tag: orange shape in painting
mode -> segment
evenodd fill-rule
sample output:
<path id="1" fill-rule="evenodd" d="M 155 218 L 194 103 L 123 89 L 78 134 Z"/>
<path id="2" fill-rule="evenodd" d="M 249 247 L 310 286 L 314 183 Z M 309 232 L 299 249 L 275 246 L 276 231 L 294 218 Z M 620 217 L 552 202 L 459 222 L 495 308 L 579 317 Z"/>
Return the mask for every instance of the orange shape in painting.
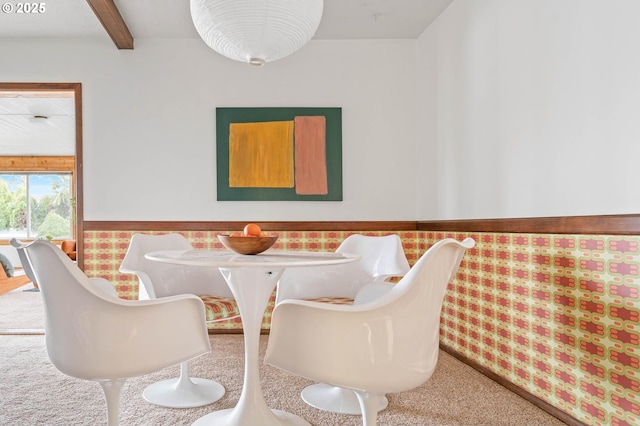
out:
<path id="1" fill-rule="evenodd" d="M 229 187 L 287 188 L 293 188 L 294 182 L 293 121 L 277 121 L 275 122 L 243 123 L 231 123 L 229 135 Z"/>
<path id="2" fill-rule="evenodd" d="M 305 195 L 326 195 L 328 192 L 326 158 L 326 118 L 323 116 L 299 116 L 294 118 L 295 128 L 295 182 L 296 194 Z"/>

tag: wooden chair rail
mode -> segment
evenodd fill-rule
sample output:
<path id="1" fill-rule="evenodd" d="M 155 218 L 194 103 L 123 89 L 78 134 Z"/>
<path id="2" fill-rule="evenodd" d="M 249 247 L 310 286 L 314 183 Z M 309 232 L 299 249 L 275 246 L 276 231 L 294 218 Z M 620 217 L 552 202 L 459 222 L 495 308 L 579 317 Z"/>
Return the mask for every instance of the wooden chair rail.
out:
<path id="1" fill-rule="evenodd" d="M 449 220 L 425 221 L 258 221 L 263 230 L 302 231 L 415 231 L 482 232 L 495 232 L 557 234 L 581 234 L 640 235 L 640 214 L 623 215 L 546 217 L 490 219 Z M 172 231 L 181 230 L 188 231 L 227 230 L 231 231 L 243 228 L 246 222 L 230 221 L 85 221 L 82 228 L 86 231 Z"/>

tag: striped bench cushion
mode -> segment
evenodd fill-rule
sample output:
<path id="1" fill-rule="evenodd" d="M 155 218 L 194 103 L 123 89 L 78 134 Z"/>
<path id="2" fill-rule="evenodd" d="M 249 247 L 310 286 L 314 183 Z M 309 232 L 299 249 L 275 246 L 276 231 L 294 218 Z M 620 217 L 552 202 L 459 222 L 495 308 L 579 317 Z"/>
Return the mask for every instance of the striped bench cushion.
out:
<path id="1" fill-rule="evenodd" d="M 240 316 L 239 310 L 236 301 L 232 298 L 208 295 L 197 295 L 204 303 L 205 307 L 206 321 L 209 322 L 219 321 L 231 319 Z"/>
<path id="2" fill-rule="evenodd" d="M 354 300 L 353 298 L 341 297 L 322 297 L 318 298 L 314 298 L 304 299 L 310 301 L 328 303 L 340 305 L 352 305 Z"/>

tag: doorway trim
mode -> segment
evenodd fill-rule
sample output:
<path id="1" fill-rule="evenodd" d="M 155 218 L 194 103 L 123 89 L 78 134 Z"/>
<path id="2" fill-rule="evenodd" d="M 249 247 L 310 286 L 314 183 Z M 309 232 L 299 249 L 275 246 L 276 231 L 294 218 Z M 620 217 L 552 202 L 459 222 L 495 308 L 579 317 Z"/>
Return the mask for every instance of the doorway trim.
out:
<path id="1" fill-rule="evenodd" d="M 82 104 L 82 87 L 81 83 L 12 83 L 0 82 L 0 91 L 21 91 L 25 92 L 46 91 L 73 91 L 74 95 L 75 119 L 75 164 L 74 168 L 75 182 L 76 187 L 75 192 L 76 199 L 75 204 L 75 231 L 77 246 L 77 263 L 80 268 L 84 270 L 84 257 L 83 242 L 84 238 L 83 191 L 83 143 Z"/>

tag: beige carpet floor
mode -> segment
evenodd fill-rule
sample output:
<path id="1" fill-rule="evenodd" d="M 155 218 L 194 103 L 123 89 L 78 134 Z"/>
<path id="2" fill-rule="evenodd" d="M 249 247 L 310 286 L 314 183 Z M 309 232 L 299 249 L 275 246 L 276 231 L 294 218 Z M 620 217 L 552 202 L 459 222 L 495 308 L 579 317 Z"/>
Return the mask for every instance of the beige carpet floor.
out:
<path id="1" fill-rule="evenodd" d="M 21 332 L 26 333 L 40 333 L 44 332 L 44 324 L 42 299 L 39 292 L 32 291 L 35 287 L 30 283 L 24 286 L 7 293 L 0 295 L 0 334 Z"/>
<path id="2" fill-rule="evenodd" d="M 413 425 L 526 426 L 555 426 L 563 423 L 449 355 L 441 351 L 437 370 L 428 382 L 412 391 L 389 395 L 389 407 L 379 415 L 379 425 L 409 426 Z M 0 340 L 0 425 L 106 425 L 106 408 L 99 384 L 66 376 L 54 368 L 46 354 L 44 335 L 22 335 L 2 334 Z M 233 407 L 239 398 L 242 382 L 244 356 L 242 335 L 211 335 L 212 353 L 191 361 L 192 376 L 218 380 L 228 391 L 220 401 L 204 407 L 188 409 L 170 409 L 150 405 L 141 398 L 143 388 L 156 381 L 178 376 L 178 366 L 127 381 L 122 394 L 120 421 L 122 426 L 166 426 L 189 425 L 200 417 L 212 411 Z M 285 373 L 263 364 L 260 371 L 263 391 L 268 406 L 297 414 L 314 425 L 339 426 L 361 425 L 361 417 L 335 414 L 318 410 L 308 406 L 299 398 L 300 391 L 311 382 Z M 7 321 L 1 323 L 10 326 L 17 325 L 24 329 L 37 329 L 42 323 L 21 322 L 16 316 L 11 324 Z M 0 296 L 0 317 L 8 315 L 7 299 L 1 300 L 9 294 Z M 39 293 L 21 293 L 12 302 L 17 303 Z M 260 354 L 264 354 L 269 336 L 261 336 Z M 33 310 L 37 309 L 37 303 L 30 298 Z"/>

